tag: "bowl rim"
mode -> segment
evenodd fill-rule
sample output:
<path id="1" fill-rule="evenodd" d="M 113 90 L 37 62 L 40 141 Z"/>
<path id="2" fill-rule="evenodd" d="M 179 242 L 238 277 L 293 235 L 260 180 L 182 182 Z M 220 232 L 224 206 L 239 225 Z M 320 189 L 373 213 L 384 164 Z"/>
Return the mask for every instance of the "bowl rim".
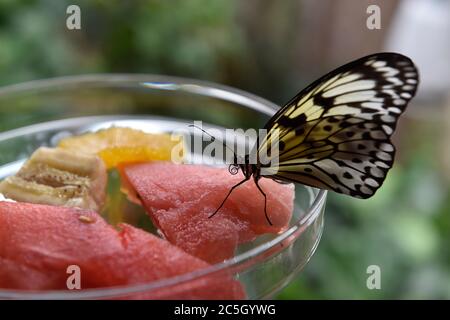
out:
<path id="1" fill-rule="evenodd" d="M 0 289 L 0 298 L 15 299 L 75 299 L 110 298 L 145 292 L 185 283 L 244 265 L 248 268 L 279 253 L 282 249 L 274 250 L 276 246 L 287 240 L 294 242 L 303 232 L 309 226 L 320 216 L 321 208 L 325 203 L 327 191 L 319 189 L 312 203 L 301 218 L 286 230 L 272 239 L 222 262 L 215 264 L 203 269 L 172 277 L 145 283 L 101 288 L 96 288 L 70 291 L 64 290 L 26 290 Z M 151 89 L 177 91 L 228 101 L 259 112 L 271 117 L 278 110 L 279 106 L 263 98 L 248 92 L 228 86 L 214 83 L 208 81 L 162 75 L 142 74 L 90 74 L 86 75 L 65 76 L 32 81 L 0 87 L 0 99 L 6 96 L 41 90 L 49 90 L 69 88 L 74 85 L 78 88 L 95 85 L 105 87 L 130 85 L 134 87 L 139 86 Z M 43 124 L 39 123 L 24 127 L 1 132 L 0 136 L 7 135 L 22 129 L 32 129 Z M 50 121 L 44 123 L 69 121 L 77 118 Z M 306 186 L 313 195 L 313 188 Z M 79 118 L 94 118 L 96 116 Z"/>

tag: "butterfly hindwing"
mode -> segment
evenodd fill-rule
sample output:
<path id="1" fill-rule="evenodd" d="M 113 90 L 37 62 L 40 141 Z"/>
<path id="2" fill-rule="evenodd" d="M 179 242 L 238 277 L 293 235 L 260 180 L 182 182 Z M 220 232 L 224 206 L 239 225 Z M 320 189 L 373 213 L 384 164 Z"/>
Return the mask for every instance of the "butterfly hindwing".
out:
<path id="1" fill-rule="evenodd" d="M 412 61 L 403 55 L 392 53 L 381 53 L 368 56 L 352 62 L 337 69 L 316 81 L 301 92 L 277 112 L 273 118 L 266 124 L 267 134 L 258 144 L 258 159 L 266 159 L 261 165 L 261 176 L 268 176 L 274 179 L 297 182 L 362 198 L 370 197 L 380 187 L 393 163 L 395 149 L 390 138 L 395 129 L 398 118 L 405 109 L 408 102 L 415 94 L 418 82 L 418 73 Z M 274 147 L 278 149 L 278 154 L 270 154 Z"/>

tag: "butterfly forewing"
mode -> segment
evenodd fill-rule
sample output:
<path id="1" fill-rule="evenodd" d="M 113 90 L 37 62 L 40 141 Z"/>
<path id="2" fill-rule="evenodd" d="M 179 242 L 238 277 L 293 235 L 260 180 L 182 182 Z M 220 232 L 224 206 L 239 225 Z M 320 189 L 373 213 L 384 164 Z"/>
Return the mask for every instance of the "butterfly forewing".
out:
<path id="1" fill-rule="evenodd" d="M 418 82 L 418 72 L 410 59 L 402 55 L 393 53 L 381 53 L 368 56 L 352 62 L 337 69 L 316 81 L 301 92 L 277 112 L 273 118 L 266 124 L 267 134 L 258 144 L 258 159 L 265 159 L 264 163 L 260 163 L 261 175 L 280 180 L 297 182 L 320 188 L 327 189 L 361 198 L 369 198 L 380 187 L 393 163 L 395 149 L 390 138 L 395 129 L 398 118 L 405 109 L 408 102 L 415 94 Z M 271 152 L 277 148 L 277 153 Z"/>

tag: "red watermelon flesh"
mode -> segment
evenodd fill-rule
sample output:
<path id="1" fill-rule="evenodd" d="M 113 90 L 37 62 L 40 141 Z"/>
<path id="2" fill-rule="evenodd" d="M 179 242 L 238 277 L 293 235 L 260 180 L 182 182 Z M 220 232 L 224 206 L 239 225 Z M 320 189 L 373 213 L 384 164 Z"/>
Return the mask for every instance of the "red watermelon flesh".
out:
<path id="1" fill-rule="evenodd" d="M 44 290 L 55 289 L 67 289 L 66 282 L 69 275 L 66 273 L 68 265 L 78 265 L 81 270 L 81 285 L 84 289 L 134 284 L 163 279 L 209 267 L 207 263 L 186 253 L 168 242 L 142 230 L 124 224 L 119 231 L 110 226 L 96 212 L 67 208 L 33 204 L 0 202 L 0 288 Z M 236 299 L 245 297 L 243 290 L 238 282 L 224 276 L 210 276 L 204 279 L 176 286 L 169 291 L 160 290 L 151 294 L 129 296 L 129 298 L 204 299 Z"/>
<path id="2" fill-rule="evenodd" d="M 233 256 L 238 244 L 254 240 L 256 236 L 265 233 L 278 233 L 286 229 L 290 221 L 293 209 L 294 189 L 293 185 L 280 184 L 269 179 L 261 178 L 260 185 L 267 195 L 267 211 L 273 226 L 269 224 L 264 215 L 264 198 L 255 185 L 254 181 L 250 180 L 236 189 L 219 212 L 212 218 L 208 218 L 219 206 L 231 187 L 243 179 L 241 174 L 231 175 L 226 169 L 195 165 L 178 165 L 166 162 L 151 162 L 153 163 L 135 164 L 129 165 L 122 168 L 124 183 L 129 192 L 136 192 L 138 196 L 131 194 L 129 198 L 140 198 L 143 204 L 155 223 L 169 241 L 185 251 L 210 263 L 214 263 L 222 261 Z"/>
<path id="3" fill-rule="evenodd" d="M 145 279 L 145 281 L 152 281 L 188 273 L 197 270 L 203 269 L 209 266 L 207 263 L 186 253 L 168 242 L 146 232 L 125 224 L 121 225 L 122 230 L 121 235 L 126 249 L 116 257 L 119 262 L 112 260 L 108 260 L 111 264 L 108 269 L 115 270 L 120 274 L 123 279 L 127 279 L 127 283 L 138 283 Z M 181 284 L 175 285 L 149 293 L 145 293 L 131 296 L 134 298 L 157 299 L 245 299 L 245 294 L 242 287 L 239 282 L 232 280 L 231 277 L 224 275 L 214 275 L 201 278 Z"/>

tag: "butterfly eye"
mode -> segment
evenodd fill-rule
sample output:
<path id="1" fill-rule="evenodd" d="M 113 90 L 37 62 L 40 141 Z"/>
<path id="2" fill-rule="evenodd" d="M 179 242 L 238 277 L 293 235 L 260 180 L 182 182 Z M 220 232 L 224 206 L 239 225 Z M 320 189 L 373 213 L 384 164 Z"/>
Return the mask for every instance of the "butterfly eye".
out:
<path id="1" fill-rule="evenodd" d="M 235 164 L 231 164 L 229 167 L 228 172 L 229 170 L 230 174 L 235 175 L 239 172 L 239 166 Z"/>

